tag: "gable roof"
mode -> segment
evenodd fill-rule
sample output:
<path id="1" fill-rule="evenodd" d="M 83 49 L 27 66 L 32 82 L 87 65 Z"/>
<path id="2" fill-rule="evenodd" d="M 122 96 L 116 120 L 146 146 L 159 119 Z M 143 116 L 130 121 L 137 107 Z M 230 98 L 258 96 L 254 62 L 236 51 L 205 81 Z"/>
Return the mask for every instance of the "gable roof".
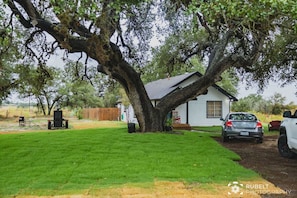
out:
<path id="1" fill-rule="evenodd" d="M 196 75 L 201 78 L 202 74 L 198 72 L 190 72 L 192 73 L 188 73 L 181 75 L 172 77 L 158 80 L 148 83 L 144 86 L 150 99 L 153 100 L 159 100 L 163 97 L 170 93 L 179 88 L 179 86 L 181 83 L 195 75 Z M 211 87 L 213 87 L 225 95 L 231 100 L 234 101 L 238 101 L 238 99 L 216 84 Z"/>

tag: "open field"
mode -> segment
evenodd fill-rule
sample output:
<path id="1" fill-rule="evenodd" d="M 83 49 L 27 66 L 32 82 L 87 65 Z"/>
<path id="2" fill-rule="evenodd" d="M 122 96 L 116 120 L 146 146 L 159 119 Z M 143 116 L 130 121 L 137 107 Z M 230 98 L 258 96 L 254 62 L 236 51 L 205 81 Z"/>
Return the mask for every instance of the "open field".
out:
<path id="1" fill-rule="evenodd" d="M 18 120 L 18 118 L 12 119 L 10 119 L 0 120 L 0 134 L 10 133 L 29 132 L 44 132 L 49 131 L 47 128 L 47 124 L 49 119 L 53 119 L 50 117 L 51 118 L 43 117 L 36 117 L 38 118 L 34 118 L 26 119 L 26 121 L 25 126 L 20 126 Z M 115 127 L 126 126 L 126 124 L 122 122 L 112 121 L 101 121 L 83 120 L 79 120 L 76 118 L 71 117 L 73 118 L 67 118 L 69 121 L 69 128 L 72 129 L 84 129 L 108 127 Z"/>
<path id="2" fill-rule="evenodd" d="M 28 106 L 24 107 L 15 105 L 5 105 L 0 107 L 0 119 L 17 118 L 20 116 L 24 116 L 28 118 L 43 117 L 43 116 L 40 111 L 39 113 L 37 108 L 32 106 Z M 72 115 L 71 114 L 70 112 L 66 111 L 65 110 L 65 115 L 68 116 Z"/>
<path id="3" fill-rule="evenodd" d="M 9 106 L 4 106 L 0 108 L 0 133 L 15 133 L 19 132 L 48 131 L 47 127 L 48 121 L 53 119 L 53 115 L 48 116 L 44 116 L 39 113 L 36 113 L 37 109 L 33 107 L 19 107 L 11 105 Z M 80 129 L 104 127 L 113 127 L 122 126 L 126 124 L 119 122 L 107 121 L 103 121 L 97 122 L 99 121 L 85 120 L 80 120 L 75 117 L 73 112 L 67 110 L 63 110 L 63 117 L 69 121 L 69 129 Z M 25 116 L 25 125 L 20 127 L 19 123 L 19 116 Z"/>

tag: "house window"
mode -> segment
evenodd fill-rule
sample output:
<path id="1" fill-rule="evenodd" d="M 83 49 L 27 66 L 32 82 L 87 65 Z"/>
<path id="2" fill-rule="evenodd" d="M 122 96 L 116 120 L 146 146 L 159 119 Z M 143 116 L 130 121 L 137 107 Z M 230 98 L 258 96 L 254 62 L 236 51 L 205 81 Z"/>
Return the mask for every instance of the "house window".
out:
<path id="1" fill-rule="evenodd" d="M 222 101 L 207 101 L 207 118 L 218 118 L 222 117 Z"/>

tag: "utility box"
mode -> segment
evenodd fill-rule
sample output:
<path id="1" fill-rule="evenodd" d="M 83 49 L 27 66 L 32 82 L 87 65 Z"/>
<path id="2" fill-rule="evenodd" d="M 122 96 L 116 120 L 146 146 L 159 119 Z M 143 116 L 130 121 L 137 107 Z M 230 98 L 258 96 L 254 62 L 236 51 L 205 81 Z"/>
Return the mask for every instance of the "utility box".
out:
<path id="1" fill-rule="evenodd" d="M 59 110 L 54 111 L 54 119 L 52 120 L 48 120 L 48 129 L 60 128 L 64 128 L 68 129 L 68 120 L 67 120 L 63 118 L 63 114 L 61 110 L 57 109 Z"/>
<path id="2" fill-rule="evenodd" d="M 62 127 L 63 123 L 63 119 L 62 112 L 61 110 L 58 110 L 54 111 L 54 127 Z"/>

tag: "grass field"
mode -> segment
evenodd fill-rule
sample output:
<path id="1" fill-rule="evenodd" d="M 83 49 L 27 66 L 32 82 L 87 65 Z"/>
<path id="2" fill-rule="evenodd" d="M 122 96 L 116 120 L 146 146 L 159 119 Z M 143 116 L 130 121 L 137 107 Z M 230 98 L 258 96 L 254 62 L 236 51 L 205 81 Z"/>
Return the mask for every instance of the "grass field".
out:
<path id="1" fill-rule="evenodd" d="M 90 191 L 111 186 L 117 186 L 128 183 L 151 183 L 155 181 L 181 181 L 189 183 L 227 183 L 231 181 L 248 180 L 259 177 L 255 172 L 245 169 L 236 162 L 240 157 L 234 153 L 224 148 L 214 141 L 208 133 L 185 132 L 181 134 L 147 133 L 142 134 L 138 133 L 132 134 L 127 133 L 126 125 L 115 128 L 108 128 L 43 132 L 11 134 L 0 135 L 0 197 L 20 195 L 52 195 L 81 193 L 86 190 Z"/>

